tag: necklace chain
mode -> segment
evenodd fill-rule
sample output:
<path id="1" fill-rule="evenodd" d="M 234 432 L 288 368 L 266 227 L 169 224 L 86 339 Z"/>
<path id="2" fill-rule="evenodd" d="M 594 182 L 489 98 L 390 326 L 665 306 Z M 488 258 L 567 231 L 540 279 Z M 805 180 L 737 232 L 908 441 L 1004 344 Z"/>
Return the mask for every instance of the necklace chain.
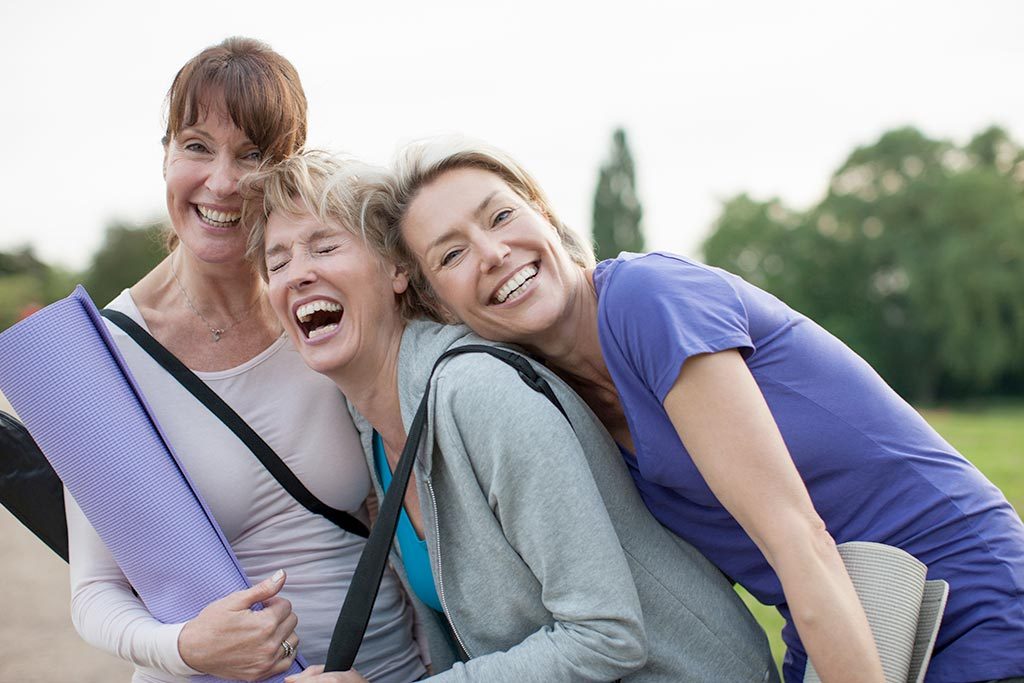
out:
<path id="1" fill-rule="evenodd" d="M 241 322 L 252 310 L 262 298 L 262 294 L 258 295 L 254 300 L 237 319 L 232 318 L 232 322 L 226 327 L 221 328 L 213 325 L 197 308 L 194 304 L 188 292 L 180 280 L 176 270 L 176 257 L 177 251 L 171 258 L 171 266 L 172 274 L 176 283 L 184 297 L 186 303 L 191 312 L 199 318 L 209 330 L 214 343 L 219 342 L 223 335 Z"/>

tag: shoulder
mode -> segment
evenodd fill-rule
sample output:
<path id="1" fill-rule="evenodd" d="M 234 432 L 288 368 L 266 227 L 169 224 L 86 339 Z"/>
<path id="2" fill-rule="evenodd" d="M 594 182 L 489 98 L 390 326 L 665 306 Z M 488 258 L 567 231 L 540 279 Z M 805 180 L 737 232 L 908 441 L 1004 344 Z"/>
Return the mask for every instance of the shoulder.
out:
<path id="1" fill-rule="evenodd" d="M 745 328 L 747 312 L 740 290 L 743 280 L 727 272 L 678 255 L 661 252 L 647 254 L 625 254 L 611 262 L 601 263 L 594 277 L 598 297 L 599 323 L 605 331 L 617 336 L 648 336 L 649 332 L 667 329 L 693 329 L 697 334 L 717 334 L 722 326 Z"/>
<path id="2" fill-rule="evenodd" d="M 493 354 L 497 353 L 525 359 L 521 351 L 470 336 L 465 339 L 465 343 L 453 346 L 451 350 L 462 348 L 467 349 L 442 361 L 434 375 L 438 389 L 438 397 L 476 397 L 481 401 L 489 403 L 503 400 L 508 396 L 536 392 L 527 385 L 515 367 Z M 483 349 L 492 349 L 493 353 Z M 473 347 L 472 351 L 465 347 Z"/>
<path id="3" fill-rule="evenodd" d="M 137 305 L 131 294 L 130 290 L 126 288 L 119 293 L 115 298 L 108 303 L 104 307 L 121 313 L 127 316 L 137 323 L 144 326 L 145 322 Z"/>
<path id="4" fill-rule="evenodd" d="M 461 354 L 445 360 L 435 375 L 434 413 L 448 422 L 467 438 L 478 439 L 484 434 L 499 435 L 499 440 L 508 441 L 558 439 L 572 432 L 558 408 L 542 393 L 528 383 L 515 367 L 486 352 L 479 351 Z M 481 344 L 497 350 L 512 353 L 522 360 L 526 358 L 518 351 L 480 340 Z"/>
<path id="5" fill-rule="evenodd" d="M 656 252 L 642 255 L 625 254 L 611 263 L 603 264 L 595 271 L 594 280 L 598 298 L 598 334 L 606 362 L 613 375 L 618 377 L 635 376 L 660 398 L 664 397 L 686 359 L 695 355 L 737 348 L 746 356 L 753 352 L 748 311 L 741 292 L 744 285 L 741 279 L 727 272 L 677 255 Z"/>
<path id="6" fill-rule="evenodd" d="M 619 257 L 600 263 L 595 271 L 594 280 L 600 302 L 606 306 L 622 306 L 633 307 L 657 296 L 666 296 L 678 301 L 699 300 L 708 295 L 717 296 L 735 297 L 738 278 L 722 270 L 679 255 L 663 252 L 652 252 L 645 254 L 623 254 Z"/>

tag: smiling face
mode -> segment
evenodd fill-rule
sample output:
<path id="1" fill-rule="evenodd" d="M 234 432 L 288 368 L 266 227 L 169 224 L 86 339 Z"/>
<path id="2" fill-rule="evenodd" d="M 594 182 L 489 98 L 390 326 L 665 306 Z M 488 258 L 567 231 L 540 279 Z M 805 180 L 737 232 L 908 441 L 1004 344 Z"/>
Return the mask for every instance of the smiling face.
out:
<path id="1" fill-rule="evenodd" d="M 244 255 L 246 236 L 239 226 L 242 200 L 238 193 L 238 179 L 259 165 L 261 153 L 240 128 L 234 125 L 221 103 L 217 101 L 216 106 L 206 106 L 195 124 L 182 129 L 168 142 L 165 152 L 164 172 L 167 205 L 173 230 L 186 248 L 203 261 L 217 263 L 240 261 Z"/>
<path id="2" fill-rule="evenodd" d="M 452 313 L 484 338 L 535 346 L 539 339 L 554 333 L 569 313 L 583 270 L 571 260 L 551 223 L 497 175 L 478 168 L 459 168 L 444 172 L 417 192 L 402 221 L 402 239 L 418 262 L 431 288 Z"/>
<path id="3" fill-rule="evenodd" d="M 270 300 L 276 314 L 306 364 L 318 372 L 334 376 L 354 367 L 365 369 L 394 338 L 401 326 L 396 295 L 403 292 L 407 283 L 404 274 L 385 266 L 364 244 L 362 239 L 337 226 L 322 224 L 312 213 L 302 212 L 297 215 L 275 210 L 267 220 L 265 248 Z"/>

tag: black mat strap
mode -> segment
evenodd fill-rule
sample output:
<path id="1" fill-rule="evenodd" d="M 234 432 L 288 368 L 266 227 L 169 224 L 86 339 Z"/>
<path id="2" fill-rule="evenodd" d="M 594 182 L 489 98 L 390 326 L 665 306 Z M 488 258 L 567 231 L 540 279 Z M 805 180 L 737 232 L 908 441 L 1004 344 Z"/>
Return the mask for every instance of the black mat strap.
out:
<path id="1" fill-rule="evenodd" d="M 10 511 L 18 520 L 64 560 L 68 561 L 68 538 L 63 495 L 63 484 L 23 424 L 13 416 L 0 410 L 0 503 Z"/>
<path id="2" fill-rule="evenodd" d="M 336 624 L 326 658 L 325 671 L 346 671 L 351 669 L 363 638 L 378 591 L 393 540 L 395 530 L 426 423 L 431 377 L 441 363 L 450 357 L 467 353 L 486 353 L 513 367 L 528 386 L 548 398 L 568 420 L 565 412 L 547 381 L 537 373 L 526 358 L 513 352 L 491 346 L 470 344 L 449 349 L 438 358 L 431 372 L 422 398 L 410 427 L 406 442 L 379 510 L 378 516 L 357 566 Z"/>
<path id="3" fill-rule="evenodd" d="M 244 443 L 284 489 L 298 502 L 312 512 L 324 517 L 342 529 L 366 539 L 370 532 L 363 523 L 345 511 L 338 510 L 322 502 L 303 484 L 264 440 L 217 394 L 159 342 L 127 315 L 111 309 L 102 309 L 101 314 L 124 331 L 161 366 L 219 419 Z M 301 424 L 293 427 L 299 429 Z"/>

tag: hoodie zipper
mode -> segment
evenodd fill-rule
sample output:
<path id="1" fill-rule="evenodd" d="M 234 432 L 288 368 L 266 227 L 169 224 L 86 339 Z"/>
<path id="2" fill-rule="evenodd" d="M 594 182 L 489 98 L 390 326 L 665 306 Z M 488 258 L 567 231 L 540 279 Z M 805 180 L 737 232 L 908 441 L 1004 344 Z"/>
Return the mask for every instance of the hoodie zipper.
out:
<path id="1" fill-rule="evenodd" d="M 437 504 L 431 480 L 428 478 L 423 478 L 429 492 L 430 496 L 434 520 L 435 542 L 437 549 L 437 583 L 439 592 L 439 596 L 443 612 L 460 648 L 467 657 L 472 658 L 472 655 L 466 646 L 453 621 L 446 600 L 441 569 L 441 548 Z"/>

